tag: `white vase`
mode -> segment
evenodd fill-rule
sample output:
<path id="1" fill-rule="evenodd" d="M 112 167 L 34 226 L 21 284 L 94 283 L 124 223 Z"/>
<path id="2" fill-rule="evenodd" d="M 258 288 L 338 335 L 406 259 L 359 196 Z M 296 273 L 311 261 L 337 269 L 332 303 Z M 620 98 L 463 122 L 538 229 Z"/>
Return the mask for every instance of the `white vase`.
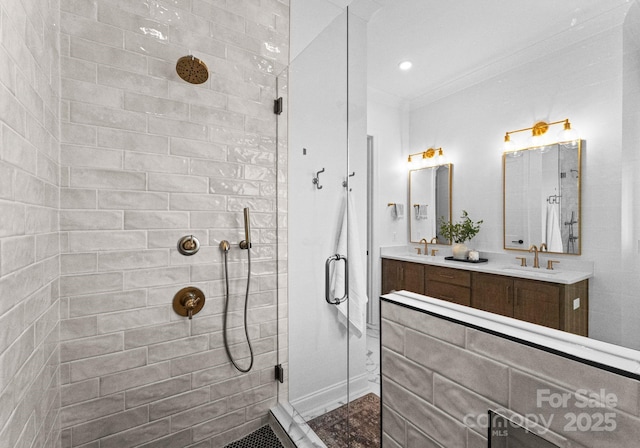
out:
<path id="1" fill-rule="evenodd" d="M 452 249 L 453 257 L 456 259 L 461 259 L 466 260 L 468 255 L 469 250 L 468 249 L 466 245 L 462 243 L 454 243 Z"/>

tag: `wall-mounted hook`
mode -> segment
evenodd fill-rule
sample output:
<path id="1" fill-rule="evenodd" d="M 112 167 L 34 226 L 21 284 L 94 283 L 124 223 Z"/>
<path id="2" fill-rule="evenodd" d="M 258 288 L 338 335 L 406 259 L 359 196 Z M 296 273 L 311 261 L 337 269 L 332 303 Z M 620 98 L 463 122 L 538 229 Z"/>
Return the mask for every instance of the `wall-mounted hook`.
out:
<path id="1" fill-rule="evenodd" d="M 348 187 L 348 180 L 344 180 L 342 184 L 343 187 L 346 188 Z M 355 172 L 352 172 L 352 173 L 347 176 L 349 177 L 353 177 L 355 176 Z M 349 190 L 350 191 L 352 191 L 351 187 Z"/>
<path id="2" fill-rule="evenodd" d="M 324 187 L 319 184 L 319 174 L 323 173 L 325 170 L 325 168 L 322 168 L 321 170 L 317 172 L 315 177 L 312 179 L 312 183 L 315 185 L 317 189 L 321 189 Z"/>

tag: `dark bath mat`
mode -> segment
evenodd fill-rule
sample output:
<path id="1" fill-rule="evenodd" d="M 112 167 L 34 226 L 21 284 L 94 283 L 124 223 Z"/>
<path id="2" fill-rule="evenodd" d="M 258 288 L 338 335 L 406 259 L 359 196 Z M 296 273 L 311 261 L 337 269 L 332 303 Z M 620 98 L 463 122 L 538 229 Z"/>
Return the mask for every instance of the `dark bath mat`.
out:
<path id="1" fill-rule="evenodd" d="M 223 448 L 284 448 L 275 434 L 267 424 L 242 439 L 238 440 L 227 445 Z"/>
<path id="2" fill-rule="evenodd" d="M 351 448 L 380 448 L 380 400 L 377 395 L 370 393 L 349 403 L 349 436 Z M 347 410 L 347 404 L 307 422 L 322 441 L 330 448 L 347 448 L 347 424 L 346 420 Z"/>

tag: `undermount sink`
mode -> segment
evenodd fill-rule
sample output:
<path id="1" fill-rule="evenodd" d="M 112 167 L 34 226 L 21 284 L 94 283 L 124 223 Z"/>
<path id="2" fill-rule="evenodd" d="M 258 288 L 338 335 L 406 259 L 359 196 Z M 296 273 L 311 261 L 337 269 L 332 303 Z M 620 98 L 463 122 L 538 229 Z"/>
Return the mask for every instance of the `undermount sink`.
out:
<path id="1" fill-rule="evenodd" d="M 507 272 L 511 272 L 521 274 L 525 273 L 531 275 L 543 277 L 550 276 L 558 274 L 558 271 L 554 270 L 550 270 L 542 268 L 523 267 L 515 266 L 508 266 L 503 268 L 500 270 Z"/>

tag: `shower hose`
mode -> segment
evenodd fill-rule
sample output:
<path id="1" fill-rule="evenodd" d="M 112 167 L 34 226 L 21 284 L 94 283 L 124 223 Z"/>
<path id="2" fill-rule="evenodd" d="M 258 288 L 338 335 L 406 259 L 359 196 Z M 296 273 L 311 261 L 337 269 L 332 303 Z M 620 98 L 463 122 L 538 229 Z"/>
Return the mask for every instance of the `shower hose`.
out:
<path id="1" fill-rule="evenodd" d="M 231 362 L 236 369 L 242 373 L 246 373 L 250 371 L 254 362 L 254 357 L 252 345 L 249 337 L 247 321 L 248 300 L 249 294 L 251 274 L 251 261 L 250 248 L 247 248 L 248 269 L 246 290 L 244 304 L 244 327 L 245 337 L 249 348 L 250 356 L 250 361 L 249 366 L 245 369 L 241 368 L 234 359 L 231 353 L 227 337 L 227 326 L 229 303 L 230 298 L 229 287 L 228 262 L 227 257 L 228 250 L 224 250 L 224 252 L 225 289 L 226 289 L 224 310 L 223 319 L 223 337 L 225 350 Z"/>

